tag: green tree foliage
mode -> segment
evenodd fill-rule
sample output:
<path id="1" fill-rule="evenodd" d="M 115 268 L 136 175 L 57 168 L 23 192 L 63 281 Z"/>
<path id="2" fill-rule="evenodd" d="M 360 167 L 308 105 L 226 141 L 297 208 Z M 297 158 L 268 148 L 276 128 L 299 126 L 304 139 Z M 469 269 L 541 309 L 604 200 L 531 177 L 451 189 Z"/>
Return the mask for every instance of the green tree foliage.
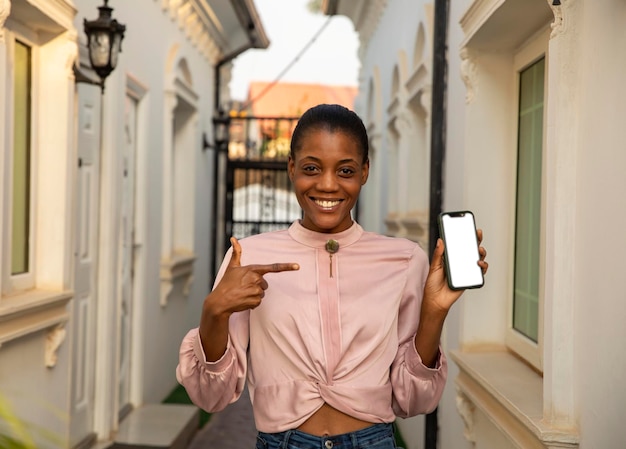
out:
<path id="1" fill-rule="evenodd" d="M 315 13 L 317 14 L 322 12 L 322 1 L 324 0 L 309 0 L 307 4 L 307 7 L 310 12 Z"/>
<path id="2" fill-rule="evenodd" d="M 0 394 L 0 449 L 44 449 L 41 445 L 45 440 L 45 447 L 60 447 L 62 442 L 58 436 L 43 428 L 40 429 L 25 422 L 15 415 L 9 401 Z M 41 441 L 36 442 L 34 437 L 35 433 Z"/>

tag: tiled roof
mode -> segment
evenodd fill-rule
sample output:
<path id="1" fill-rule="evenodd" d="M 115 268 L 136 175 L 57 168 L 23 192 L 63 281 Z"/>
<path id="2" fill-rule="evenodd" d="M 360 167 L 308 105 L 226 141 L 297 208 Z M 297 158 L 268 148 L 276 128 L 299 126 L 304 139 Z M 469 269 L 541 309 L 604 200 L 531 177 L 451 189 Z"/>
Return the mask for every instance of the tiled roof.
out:
<path id="1" fill-rule="evenodd" d="M 248 109 L 248 113 L 254 116 L 299 116 L 310 107 L 322 103 L 334 103 L 344 105 L 352 110 L 354 106 L 354 100 L 358 91 L 357 87 L 315 84 L 285 83 L 279 82 L 268 88 L 273 83 L 265 82 L 252 82 L 249 87 L 248 102 L 252 102 Z"/>

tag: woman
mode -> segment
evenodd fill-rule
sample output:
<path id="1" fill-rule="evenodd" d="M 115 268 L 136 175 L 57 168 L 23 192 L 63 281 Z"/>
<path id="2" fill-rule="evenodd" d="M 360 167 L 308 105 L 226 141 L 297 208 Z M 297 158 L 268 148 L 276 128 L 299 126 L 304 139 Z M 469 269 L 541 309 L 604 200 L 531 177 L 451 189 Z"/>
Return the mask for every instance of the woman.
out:
<path id="1" fill-rule="evenodd" d="M 341 106 L 321 104 L 308 110 L 300 119 L 293 134 L 287 170 L 304 215 L 288 229 L 231 241 L 232 245 L 217 276 L 215 287 L 204 302 L 199 328 L 192 329 L 182 341 L 177 377 L 195 404 L 208 411 L 218 411 L 241 396 L 247 378 L 258 433 L 257 448 L 363 448 L 374 449 L 395 448 L 392 425 L 396 416 L 407 417 L 432 411 L 439 402 L 446 381 L 447 363 L 438 343 L 448 310 L 463 292 L 448 290 L 442 264 L 443 244 L 439 239 L 429 268 L 427 256 L 417 244 L 406 239 L 388 237 L 364 231 L 351 217 L 351 211 L 369 174 L 368 137 L 361 119 L 353 112 Z M 485 250 L 481 246 L 479 264 L 486 273 Z"/>

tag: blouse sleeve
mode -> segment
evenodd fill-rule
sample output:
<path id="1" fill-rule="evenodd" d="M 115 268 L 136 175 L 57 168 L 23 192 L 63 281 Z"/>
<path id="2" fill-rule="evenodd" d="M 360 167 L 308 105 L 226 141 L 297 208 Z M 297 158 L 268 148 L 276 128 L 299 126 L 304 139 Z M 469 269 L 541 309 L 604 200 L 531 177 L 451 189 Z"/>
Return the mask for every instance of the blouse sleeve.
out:
<path id="1" fill-rule="evenodd" d="M 198 328 L 191 329 L 183 339 L 179 353 L 179 361 L 176 371 L 176 377 L 178 382 L 185 387 L 187 393 L 194 404 L 208 412 L 216 412 L 225 408 L 228 404 L 236 401 L 241 395 L 244 389 L 247 369 L 247 349 L 249 338 L 249 310 L 232 314 L 229 320 L 229 333 L 226 351 L 220 359 L 214 362 L 207 362 L 203 349 Z M 218 273 L 214 286 L 220 281 L 233 251 L 229 250 Z"/>
<path id="2" fill-rule="evenodd" d="M 403 418 L 431 412 L 436 408 L 441 398 L 447 377 L 447 361 L 440 346 L 439 355 L 434 368 L 430 368 L 424 365 L 415 347 L 415 339 L 419 318 L 424 287 L 429 268 L 428 258 L 422 248 L 416 247 L 408 265 L 407 279 L 399 309 L 398 326 L 399 348 L 391 368 L 391 380 L 393 392 L 393 408 L 396 415 Z"/>

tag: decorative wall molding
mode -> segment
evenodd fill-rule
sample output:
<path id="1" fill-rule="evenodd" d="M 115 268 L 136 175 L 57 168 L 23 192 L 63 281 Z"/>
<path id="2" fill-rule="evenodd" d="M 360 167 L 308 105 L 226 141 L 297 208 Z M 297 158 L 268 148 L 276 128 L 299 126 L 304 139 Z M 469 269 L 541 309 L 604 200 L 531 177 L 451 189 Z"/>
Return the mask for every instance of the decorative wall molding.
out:
<path id="1" fill-rule="evenodd" d="M 219 59 L 222 52 L 221 48 L 228 48 L 227 38 L 220 31 L 221 25 L 215 22 L 217 19 L 207 2 L 195 0 L 161 0 L 162 11 L 182 30 L 189 41 L 211 64 L 215 64 Z"/>
<path id="2" fill-rule="evenodd" d="M 391 101 L 387 108 L 387 112 L 389 117 L 389 123 L 391 124 L 392 121 L 399 115 L 400 109 L 401 104 L 399 96 L 396 95 Z"/>
<path id="3" fill-rule="evenodd" d="M 11 7 L 10 0 L 0 0 L 0 44 L 4 43 L 4 24 L 8 16 L 9 16 Z"/>
<path id="4" fill-rule="evenodd" d="M 545 420 L 542 413 L 543 401 L 543 380 L 535 371 L 506 350 L 492 350 L 485 352 L 450 351 L 450 357 L 457 365 L 460 371 L 455 381 L 458 392 L 466 396 L 467 400 L 475 407 L 471 414 L 481 413 L 511 442 L 511 446 L 527 449 L 578 449 L 580 439 L 575 426 L 568 428 L 553 425 Z M 473 431 L 474 438 L 479 445 L 481 435 Z M 458 410 L 465 421 L 465 416 L 470 410 Z M 496 379 L 515 379 L 510 382 L 501 382 Z M 520 388 L 524 388 L 524 396 L 519 394 Z"/>
<path id="5" fill-rule="evenodd" d="M 400 237 L 404 236 L 405 231 L 401 223 L 397 212 L 390 212 L 387 216 L 384 221 L 387 229 L 387 235 L 393 236 Z"/>
<path id="6" fill-rule="evenodd" d="M 411 211 L 401 216 L 398 220 L 405 232 L 405 237 L 426 246 L 422 246 L 427 248 L 428 242 L 428 234 L 429 230 L 428 211 Z"/>
<path id="7" fill-rule="evenodd" d="M 475 447 L 476 440 L 474 433 L 474 416 L 475 406 L 463 392 L 459 387 L 457 387 L 456 406 L 459 413 L 464 423 L 464 437 Z"/>
<path id="8" fill-rule="evenodd" d="M 466 88 L 466 97 L 465 95 L 466 104 L 471 104 L 475 96 L 478 84 L 478 77 L 475 56 L 471 50 L 467 47 L 463 47 L 460 51 L 461 64 L 460 67 L 462 81 L 463 81 Z"/>
<path id="9" fill-rule="evenodd" d="M 412 118 L 410 114 L 407 110 L 402 110 L 396 117 L 393 123 L 396 130 L 400 135 L 408 135 L 413 128 L 414 123 Z"/>
<path id="10" fill-rule="evenodd" d="M 65 63 L 64 67 L 70 77 L 74 77 L 74 67 L 80 63 L 79 45 L 77 45 L 78 39 L 78 33 L 74 28 L 65 32 L 65 51 L 64 49 L 65 57 Z"/>
<path id="11" fill-rule="evenodd" d="M 169 0 L 169 6 L 168 4 L 169 14 L 172 19 L 176 19 L 178 10 L 182 5 L 183 0 Z"/>
<path id="12" fill-rule="evenodd" d="M 459 21 L 464 37 L 460 43 L 460 48 L 469 47 L 491 52 L 504 50 L 513 52 L 521 45 L 537 30 L 544 26 L 548 26 L 551 22 L 555 13 L 550 11 L 549 7 L 540 1 L 524 2 L 501 0 L 474 0 Z M 515 26 L 510 25 L 510 20 L 516 20 Z"/>
<path id="13" fill-rule="evenodd" d="M 409 101 L 420 95 L 426 90 L 431 91 L 431 75 L 425 64 L 420 64 L 413 72 L 405 83 L 405 88 L 408 93 Z M 426 107 L 420 100 L 420 105 L 430 114 L 431 106 L 429 103 Z"/>
<path id="14" fill-rule="evenodd" d="M 46 367 L 51 368 L 55 368 L 58 359 L 57 354 L 59 348 L 65 339 L 66 335 L 65 322 L 52 328 L 48 331 L 46 336 L 45 353 L 45 363 Z"/>
<path id="15" fill-rule="evenodd" d="M 354 24 L 355 28 L 359 35 L 361 57 L 367 48 L 367 47 L 372 36 L 376 30 L 379 22 L 387 5 L 387 0 L 372 0 L 367 2 L 363 2 L 364 6 L 351 18 Z"/>
<path id="16" fill-rule="evenodd" d="M 551 39 L 559 35 L 563 32 L 564 24 L 562 5 L 554 5 L 552 0 L 547 0 L 548 4 L 551 9 L 554 16 L 554 20 L 551 25 L 552 31 L 550 37 Z"/>
<path id="17" fill-rule="evenodd" d="M 33 290 L 21 295 L 17 295 L 0 300 L 0 346 L 4 343 L 65 323 L 69 317 L 67 304 L 73 296 L 73 292 L 52 292 Z"/>
<path id="18" fill-rule="evenodd" d="M 163 307 L 167 306 L 168 299 L 174 289 L 175 284 L 181 282 L 183 286 L 182 290 L 184 296 L 188 296 L 193 278 L 193 263 L 196 257 L 192 254 L 179 254 L 172 256 L 171 260 L 165 260 L 161 262 L 160 278 L 161 284 L 161 290 L 160 305 Z"/>
<path id="19" fill-rule="evenodd" d="M 379 151 L 381 147 L 382 141 L 382 135 L 376 127 L 375 122 L 371 122 L 367 127 L 369 139 L 369 155 L 370 159 L 375 158 Z"/>
<path id="20" fill-rule="evenodd" d="M 465 36 L 465 43 L 473 37 L 473 36 L 496 10 L 498 9 L 505 0 L 475 0 L 466 11 L 460 20 L 460 24 Z"/>
<path id="21" fill-rule="evenodd" d="M 432 87 L 430 84 L 423 87 L 420 91 L 420 105 L 427 114 L 427 117 L 430 117 L 431 113 L 432 103 Z"/>

